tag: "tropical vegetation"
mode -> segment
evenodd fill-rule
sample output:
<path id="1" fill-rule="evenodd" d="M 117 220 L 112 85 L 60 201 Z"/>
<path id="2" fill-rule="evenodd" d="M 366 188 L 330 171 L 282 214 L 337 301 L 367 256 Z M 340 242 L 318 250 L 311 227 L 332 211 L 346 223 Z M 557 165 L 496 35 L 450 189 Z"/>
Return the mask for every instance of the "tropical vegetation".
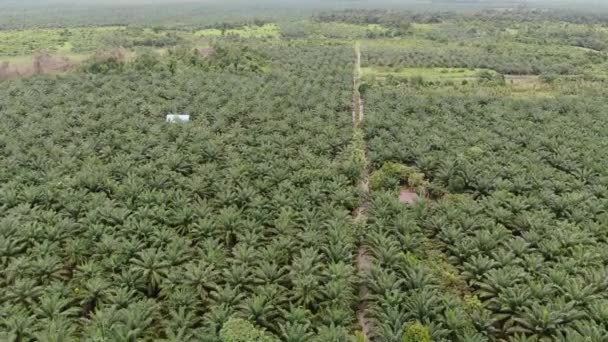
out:
<path id="1" fill-rule="evenodd" d="M 226 17 L 222 11 L 201 15 L 192 4 L 181 7 L 146 7 L 147 19 L 134 15 L 131 8 L 110 21 L 107 7 L 90 20 L 58 13 L 17 22 L 18 11 L 0 12 L 0 62 L 0 90 L 0 341 L 336 341 L 412 342 L 443 341 L 606 341 L 608 337 L 608 169 L 603 153 L 608 147 L 606 123 L 607 17 L 558 11 L 429 12 L 373 10 L 320 11 L 278 16 L 278 12 L 256 12 L 256 18 Z M 32 74 L 8 73 L 12 62 L 41 64 L 47 55 L 80 56 L 67 68 L 46 73 L 40 64 Z M 166 123 L 166 114 L 190 114 L 189 122 Z M 400 202 L 402 192 L 415 193 L 415 203 Z"/>

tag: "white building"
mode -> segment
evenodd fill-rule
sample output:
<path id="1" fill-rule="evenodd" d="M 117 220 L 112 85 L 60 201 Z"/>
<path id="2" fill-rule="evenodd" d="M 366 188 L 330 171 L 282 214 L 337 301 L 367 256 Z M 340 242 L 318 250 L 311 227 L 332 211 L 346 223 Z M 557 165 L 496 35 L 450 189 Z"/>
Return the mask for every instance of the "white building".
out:
<path id="1" fill-rule="evenodd" d="M 170 123 L 185 122 L 189 122 L 190 120 L 190 115 L 186 114 L 168 114 L 166 117 L 166 122 Z"/>

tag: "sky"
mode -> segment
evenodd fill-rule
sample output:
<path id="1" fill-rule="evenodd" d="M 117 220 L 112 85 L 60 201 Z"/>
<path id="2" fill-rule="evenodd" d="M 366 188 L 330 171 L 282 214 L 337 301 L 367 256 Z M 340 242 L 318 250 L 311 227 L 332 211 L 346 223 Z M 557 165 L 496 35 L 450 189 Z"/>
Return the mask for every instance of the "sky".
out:
<path id="1" fill-rule="evenodd" d="M 291 8 L 314 9 L 353 8 L 384 8 L 389 7 L 410 8 L 416 10 L 424 9 L 429 10 L 453 9 L 460 7 L 473 10 L 491 7 L 513 7 L 518 4 L 522 4 L 527 7 L 542 8 L 565 8 L 594 11 L 601 8 L 608 9 L 608 0 L 0 0 L 0 8 L 8 8 L 57 7 L 62 7 L 66 5 L 77 7 L 99 6 L 112 7 L 134 6 L 141 5 L 193 4 L 208 5 L 214 7 L 230 8 L 234 7 L 247 8 L 273 8 L 282 9 Z"/>
<path id="2" fill-rule="evenodd" d="M 411 3 L 431 2 L 422 0 L 0 0 L 0 4 L 42 5 L 57 4 L 69 4 L 86 5 L 92 4 L 99 5 L 126 5 L 149 4 L 193 3 L 212 3 L 216 4 L 221 3 L 228 4 L 233 3 L 237 3 L 253 5 L 273 5 L 284 6 L 286 5 L 308 7 L 323 4 L 329 4 L 376 5 L 381 6 L 385 4 L 404 5 Z M 516 0 L 522 2 L 526 2 L 530 4 L 557 5 L 586 6 L 606 4 L 608 0 Z M 467 2 L 492 3 L 496 5 L 507 4 L 513 3 L 513 0 L 443 0 L 442 2 L 448 3 Z"/>

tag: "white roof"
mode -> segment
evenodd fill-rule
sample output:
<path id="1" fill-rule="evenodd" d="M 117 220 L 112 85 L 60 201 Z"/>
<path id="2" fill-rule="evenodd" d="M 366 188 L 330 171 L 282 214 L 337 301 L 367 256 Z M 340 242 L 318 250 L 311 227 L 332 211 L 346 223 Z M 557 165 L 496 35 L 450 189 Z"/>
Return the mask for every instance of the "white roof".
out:
<path id="1" fill-rule="evenodd" d="M 177 122 L 189 122 L 190 120 L 190 115 L 184 114 L 170 114 L 166 116 L 166 122 L 174 123 Z"/>

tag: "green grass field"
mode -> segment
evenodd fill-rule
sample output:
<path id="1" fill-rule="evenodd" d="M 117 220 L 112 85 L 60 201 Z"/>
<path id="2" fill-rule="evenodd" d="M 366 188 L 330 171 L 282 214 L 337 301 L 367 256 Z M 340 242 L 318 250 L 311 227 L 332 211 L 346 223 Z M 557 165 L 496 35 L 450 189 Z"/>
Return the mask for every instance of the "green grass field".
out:
<path id="1" fill-rule="evenodd" d="M 278 38 L 280 34 L 279 27 L 275 24 L 267 24 L 262 26 L 245 26 L 241 28 L 237 29 L 231 29 L 224 31 L 217 29 L 208 29 L 202 30 L 195 32 L 194 37 L 219 37 L 223 35 L 237 35 L 243 38 Z"/>
<path id="2" fill-rule="evenodd" d="M 449 80 L 453 81 L 464 80 L 477 79 L 482 72 L 488 72 L 496 75 L 496 72 L 488 69 L 474 68 L 475 69 L 459 68 L 398 68 L 376 67 L 363 67 L 362 71 L 364 78 L 375 78 L 373 77 L 385 78 L 391 76 L 397 78 L 407 78 L 420 77 L 427 81 L 445 81 Z"/>

